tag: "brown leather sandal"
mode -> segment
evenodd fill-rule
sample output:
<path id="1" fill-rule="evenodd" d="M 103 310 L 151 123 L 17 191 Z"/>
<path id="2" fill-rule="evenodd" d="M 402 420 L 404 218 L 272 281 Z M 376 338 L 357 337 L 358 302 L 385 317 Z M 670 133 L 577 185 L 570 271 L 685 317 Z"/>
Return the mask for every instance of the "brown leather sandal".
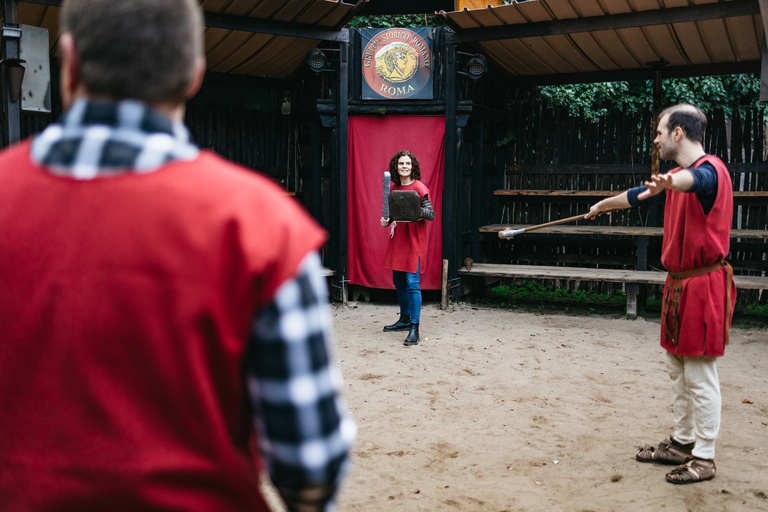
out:
<path id="1" fill-rule="evenodd" d="M 699 482 L 711 479 L 715 477 L 716 469 L 714 460 L 700 459 L 691 459 L 684 464 L 674 469 L 666 475 L 666 480 L 671 483 L 678 484 L 686 484 Z"/>
<path id="2" fill-rule="evenodd" d="M 657 447 L 653 447 L 647 444 L 636 453 L 636 459 L 641 462 L 646 462 L 670 465 L 681 465 L 691 458 L 691 453 L 695 443 L 683 445 L 675 441 L 671 436 L 663 441 Z"/>

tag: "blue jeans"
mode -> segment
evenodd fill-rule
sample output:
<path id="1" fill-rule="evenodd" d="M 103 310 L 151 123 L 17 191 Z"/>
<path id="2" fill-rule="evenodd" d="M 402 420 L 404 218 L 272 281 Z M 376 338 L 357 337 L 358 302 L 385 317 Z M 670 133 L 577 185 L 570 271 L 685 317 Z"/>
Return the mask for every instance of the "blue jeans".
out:
<path id="1" fill-rule="evenodd" d="M 401 315 L 409 315 L 411 318 L 411 323 L 419 323 L 422 301 L 422 297 L 420 289 L 420 259 L 415 273 L 409 273 L 402 271 L 393 271 L 393 282 L 395 287 Z"/>

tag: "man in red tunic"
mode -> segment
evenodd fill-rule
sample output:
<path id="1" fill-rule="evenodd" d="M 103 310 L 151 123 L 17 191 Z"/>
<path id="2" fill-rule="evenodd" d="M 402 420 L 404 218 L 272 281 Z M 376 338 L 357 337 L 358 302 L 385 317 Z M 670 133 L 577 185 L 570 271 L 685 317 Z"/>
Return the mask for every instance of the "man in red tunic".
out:
<path id="1" fill-rule="evenodd" d="M 5 512 L 64 511 L 164 511 L 237 512 L 269 510 L 259 490 L 262 461 L 290 511 L 323 511 L 329 507 L 343 473 L 356 429 L 339 394 L 341 375 L 330 354 L 331 319 L 318 251 L 327 237 L 324 231 L 272 181 L 193 146 L 183 122 L 185 101 L 198 90 L 204 74 L 202 15 L 196 0 L 64 0 L 59 47 L 62 56 L 61 91 L 66 114 L 34 138 L 0 153 L 0 510 Z"/>
<path id="2" fill-rule="evenodd" d="M 673 383 L 675 427 L 674 434 L 656 446 L 645 445 L 636 455 L 637 461 L 679 465 L 665 476 L 668 482 L 680 484 L 697 482 L 715 477 L 715 443 L 720 426 L 721 402 L 716 359 L 724 354 L 736 296 L 731 267 L 724 259 L 728 256 L 733 208 L 732 185 L 728 171 L 720 159 L 703 151 L 706 117 L 700 109 L 683 103 L 662 111 L 654 143 L 659 147 L 661 158 L 675 161 L 680 166 L 665 174 L 655 175 L 646 184 L 594 204 L 585 218 L 593 218 L 603 212 L 637 205 L 665 201 L 665 211 L 662 262 L 669 272 L 665 287 L 662 314 L 661 345 L 666 351 L 668 372 Z"/>

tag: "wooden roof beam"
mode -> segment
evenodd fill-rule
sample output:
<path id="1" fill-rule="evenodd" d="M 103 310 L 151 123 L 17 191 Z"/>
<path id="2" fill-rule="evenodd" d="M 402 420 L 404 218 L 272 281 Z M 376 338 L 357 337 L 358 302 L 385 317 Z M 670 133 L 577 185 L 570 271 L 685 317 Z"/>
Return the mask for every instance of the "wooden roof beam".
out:
<path id="1" fill-rule="evenodd" d="M 735 0 L 727 2 L 627 13 L 561 20 L 483 27 L 457 30 L 456 43 L 463 43 L 523 38 L 575 33 L 591 32 L 648 26 L 700 21 L 704 20 L 756 15 L 761 13 L 759 2 L 764 0 Z M 445 12 L 441 12 L 441 16 L 450 19 Z"/>
<path id="2" fill-rule="evenodd" d="M 605 82 L 648 80 L 654 80 L 656 71 L 653 67 L 647 68 L 576 73 L 521 76 L 508 76 L 512 84 L 517 87 L 528 87 L 548 85 L 558 85 Z M 666 67 L 661 70 L 663 79 L 692 77 L 697 76 L 712 76 L 738 74 L 760 73 L 761 64 L 759 60 L 727 63 L 719 63 Z"/>
<path id="3" fill-rule="evenodd" d="M 205 27 L 265 34 L 312 39 L 326 41 L 349 42 L 349 35 L 347 31 L 326 29 L 311 25 L 271 20 L 266 20 L 255 18 L 208 12 L 204 13 L 204 23 Z M 62 0 L 18 0 L 22 2 L 60 7 Z"/>
<path id="4" fill-rule="evenodd" d="M 759 0 L 763 30 L 762 59 L 760 93 L 759 102 L 768 102 L 768 0 Z"/>

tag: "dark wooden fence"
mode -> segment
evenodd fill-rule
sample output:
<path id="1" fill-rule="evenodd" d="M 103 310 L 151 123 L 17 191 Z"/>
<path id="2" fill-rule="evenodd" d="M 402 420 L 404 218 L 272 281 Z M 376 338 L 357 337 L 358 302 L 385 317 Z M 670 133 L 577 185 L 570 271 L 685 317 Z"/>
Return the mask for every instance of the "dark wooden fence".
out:
<path id="1" fill-rule="evenodd" d="M 210 149 L 231 161 L 267 174 L 286 187 L 292 170 L 288 167 L 289 137 L 290 130 L 288 117 L 281 114 L 277 105 L 269 111 L 251 110 L 240 108 L 218 108 L 199 106 L 192 102 L 187 107 L 185 122 L 189 129 L 193 140 L 201 148 Z"/>
<path id="2" fill-rule="evenodd" d="M 477 203 L 482 195 L 489 204 L 471 209 L 477 218 L 473 226 L 488 224 L 535 224 L 584 213 L 599 197 L 493 196 L 491 189 L 533 190 L 620 191 L 640 184 L 649 177 L 652 139 L 652 117 L 650 111 L 638 113 L 615 109 L 600 119 L 590 119 L 582 113 L 574 114 L 567 109 L 529 103 L 511 109 L 504 125 L 474 122 L 466 130 L 461 151 L 466 169 L 475 168 L 473 177 L 468 175 L 465 204 Z M 637 246 L 634 241 L 610 236 L 571 236 L 542 235 L 511 241 L 500 241 L 494 237 L 484 237 L 480 257 L 485 261 L 528 264 L 558 264 L 632 269 L 637 263 Z M 762 110 L 756 107 L 733 107 L 730 118 L 722 107 L 707 113 L 709 121 L 705 142 L 705 150 L 722 158 L 728 165 L 735 191 L 768 191 L 768 167 L 765 160 L 765 136 Z M 739 273 L 755 275 L 768 270 L 768 242 L 752 239 L 732 239 L 730 259 Z M 733 229 L 768 230 L 768 200 L 764 198 L 736 198 Z M 663 206 L 628 209 L 599 219 L 596 223 L 629 226 L 662 226 Z M 648 266 L 660 268 L 661 239 L 652 237 L 648 242 Z M 477 251 L 466 238 L 465 251 L 477 260 Z M 503 158 L 504 183 L 499 187 L 498 169 Z M 748 301 L 757 298 L 756 292 L 742 298 Z M 497 149 L 488 148 L 494 135 Z M 662 169 L 672 167 L 672 162 L 662 162 Z M 477 171 L 478 158 L 482 158 L 481 173 Z M 480 140 L 486 149 L 477 151 Z M 478 185 L 477 177 L 482 177 L 482 184 Z"/>

